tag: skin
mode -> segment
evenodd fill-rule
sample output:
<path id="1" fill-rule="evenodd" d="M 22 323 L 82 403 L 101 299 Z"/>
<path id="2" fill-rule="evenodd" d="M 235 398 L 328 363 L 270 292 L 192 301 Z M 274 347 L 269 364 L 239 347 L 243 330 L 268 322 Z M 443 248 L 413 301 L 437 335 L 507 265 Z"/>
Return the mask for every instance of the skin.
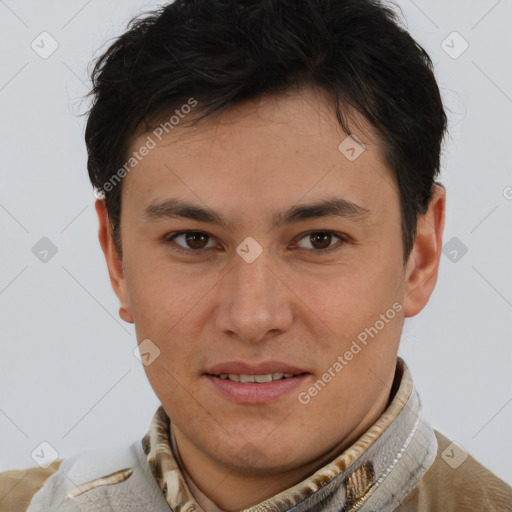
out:
<path id="1" fill-rule="evenodd" d="M 171 420 L 184 466 L 197 486 L 222 508 L 229 511 L 249 507 L 303 480 L 351 445 L 376 421 L 388 405 L 404 318 L 418 314 L 426 305 L 437 281 L 445 213 L 445 190 L 437 185 L 427 213 L 418 218 L 418 232 L 413 250 L 404 268 L 398 188 L 394 176 L 383 160 L 377 137 L 355 112 L 351 131 L 366 144 L 366 150 L 354 161 L 349 161 L 337 148 L 347 135 L 338 124 L 330 97 L 320 91 L 305 89 L 245 103 L 200 121 L 196 126 L 177 126 L 123 179 L 121 229 L 123 260 L 118 257 L 103 200 L 96 200 L 100 242 L 105 255 L 112 286 L 121 303 L 121 319 L 134 323 L 139 343 L 148 337 L 162 352 L 144 371 Z M 212 365 L 231 360 L 254 362 L 280 360 L 310 372 L 303 387 L 267 404 L 238 404 L 216 392 L 203 373 Z M 272 229 L 270 221 L 273 212 L 332 196 L 344 197 L 372 211 L 364 221 L 330 216 L 310 219 Z M 376 322 L 397 301 L 403 308 L 306 406 L 297 400 L 298 391 L 306 391 L 346 352 L 359 333 Z M 219 211 L 229 220 L 232 228 L 181 218 L 146 221 L 141 213 L 149 204 L 172 196 Z M 253 263 L 247 263 L 235 250 L 248 235 L 256 239 L 264 251 Z M 166 237 L 180 231 L 199 231 L 209 236 L 191 247 L 183 236 L 173 242 L 194 255 L 176 253 Z M 333 231 L 330 243 L 314 242 L 311 233 Z M 140 133 L 133 139 L 130 152 L 142 146 L 148 135 Z M 345 243 L 334 235 L 346 234 L 350 241 Z M 325 246 L 340 248 L 325 254 Z"/>

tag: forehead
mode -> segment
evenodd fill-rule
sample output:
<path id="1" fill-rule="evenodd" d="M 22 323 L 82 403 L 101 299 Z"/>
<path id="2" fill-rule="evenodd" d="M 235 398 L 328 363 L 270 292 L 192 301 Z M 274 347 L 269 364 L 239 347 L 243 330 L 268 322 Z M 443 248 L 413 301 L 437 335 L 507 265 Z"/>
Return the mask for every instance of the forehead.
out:
<path id="1" fill-rule="evenodd" d="M 290 142 L 296 146 L 302 145 L 303 139 L 310 139 L 311 144 L 321 142 L 327 136 L 325 143 L 330 144 L 333 133 L 336 140 L 347 137 L 336 117 L 334 98 L 331 94 L 320 89 L 304 87 L 294 88 L 278 94 L 269 94 L 239 103 L 218 112 L 213 113 L 193 124 L 201 112 L 199 107 L 191 108 L 186 104 L 191 102 L 183 99 L 181 106 L 177 104 L 171 109 L 159 113 L 151 118 L 149 130 L 141 124 L 132 138 L 130 150 L 135 150 L 145 138 L 156 130 L 158 141 L 173 145 L 175 151 L 185 148 L 190 151 L 193 143 L 194 148 L 207 150 L 210 144 L 221 144 L 224 138 L 247 138 L 247 145 L 250 145 L 250 131 L 264 130 L 268 133 L 272 132 L 280 137 L 283 141 Z M 372 125 L 353 108 L 344 106 L 344 114 L 353 135 L 381 152 L 381 142 Z"/>
<path id="2" fill-rule="evenodd" d="M 350 111 L 349 127 L 356 140 L 343 131 L 336 117 L 333 100 L 326 94 L 311 90 L 299 90 L 276 96 L 266 96 L 237 105 L 222 112 L 213 114 L 192 125 L 194 112 L 188 115 L 181 114 L 177 124 L 161 129 L 176 111 L 162 115 L 157 121 L 153 121 L 150 131 L 139 132 L 132 141 L 128 155 L 137 151 L 151 138 L 156 145 L 138 162 L 126 177 L 123 187 L 129 195 L 136 187 L 138 207 L 143 208 L 156 199 L 162 198 L 170 191 L 211 204 L 206 198 L 216 197 L 219 205 L 229 203 L 247 207 L 253 201 L 252 207 L 288 202 L 298 202 L 306 196 L 318 197 L 330 194 L 335 190 L 348 199 L 370 209 L 383 208 L 386 201 L 393 200 L 398 203 L 397 185 L 393 174 L 385 164 L 379 139 L 363 117 Z M 245 199 L 232 196 L 244 194 Z M 356 141 L 364 141 L 364 147 Z"/>

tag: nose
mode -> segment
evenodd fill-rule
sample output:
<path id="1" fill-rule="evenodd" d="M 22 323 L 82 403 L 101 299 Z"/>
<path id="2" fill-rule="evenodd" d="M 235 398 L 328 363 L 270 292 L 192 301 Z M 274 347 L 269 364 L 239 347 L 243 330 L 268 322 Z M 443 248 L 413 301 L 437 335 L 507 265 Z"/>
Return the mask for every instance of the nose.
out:
<path id="1" fill-rule="evenodd" d="M 221 332 L 236 335 L 239 340 L 248 343 L 258 343 L 275 336 L 288 330 L 293 322 L 293 295 L 286 285 L 283 271 L 279 269 L 277 265 L 272 265 L 272 256 L 264 251 L 256 260 L 249 263 L 237 255 L 230 270 L 221 281 L 220 302 L 217 313 L 216 326 Z"/>

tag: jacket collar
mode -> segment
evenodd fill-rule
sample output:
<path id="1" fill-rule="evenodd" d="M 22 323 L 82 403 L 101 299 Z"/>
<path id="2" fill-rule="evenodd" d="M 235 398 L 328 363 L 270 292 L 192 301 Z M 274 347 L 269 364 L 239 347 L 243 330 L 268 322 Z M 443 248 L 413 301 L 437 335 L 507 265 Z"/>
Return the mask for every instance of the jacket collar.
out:
<path id="1" fill-rule="evenodd" d="M 242 512 L 304 512 L 308 511 L 327 512 L 334 510 L 345 512 L 378 510 L 393 511 L 413 489 L 434 461 L 437 451 L 437 442 L 433 428 L 422 418 L 420 401 L 407 366 L 403 360 L 398 356 L 394 382 L 387 407 L 374 424 L 353 444 L 329 463 L 299 483 L 257 505 L 253 506 Z M 206 512 L 215 512 L 219 509 L 199 491 L 184 470 L 172 438 L 170 420 L 161 405 L 154 416 L 149 430 L 142 440 L 143 449 L 152 472 L 163 493 L 166 500 L 173 510 L 184 512 L 196 512 L 211 508 Z"/>

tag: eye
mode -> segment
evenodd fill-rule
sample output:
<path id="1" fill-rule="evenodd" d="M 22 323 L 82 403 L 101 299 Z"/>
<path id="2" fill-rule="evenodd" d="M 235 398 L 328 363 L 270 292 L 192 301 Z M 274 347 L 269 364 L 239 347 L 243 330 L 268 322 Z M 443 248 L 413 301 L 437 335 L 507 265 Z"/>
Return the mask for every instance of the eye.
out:
<path id="1" fill-rule="evenodd" d="M 305 240 L 307 244 L 311 244 L 314 251 L 326 253 L 332 250 L 338 250 L 343 244 L 348 242 L 348 237 L 344 235 L 335 233 L 331 231 L 316 231 L 307 233 L 300 238 L 300 241 Z M 340 240 L 342 243 L 335 245 L 331 245 L 331 242 L 336 239 Z M 302 248 L 311 249 L 311 247 L 300 247 Z"/>
<path id="2" fill-rule="evenodd" d="M 166 238 L 167 241 L 172 243 L 173 249 L 178 252 L 189 253 L 194 251 L 198 252 L 203 249 L 209 249 L 211 247 L 207 247 L 207 243 L 210 238 L 206 233 L 189 231 L 191 232 L 179 232 L 171 235 Z M 185 245 L 180 245 L 175 241 L 181 239 Z M 213 247 L 215 247 L 214 242 Z"/>

